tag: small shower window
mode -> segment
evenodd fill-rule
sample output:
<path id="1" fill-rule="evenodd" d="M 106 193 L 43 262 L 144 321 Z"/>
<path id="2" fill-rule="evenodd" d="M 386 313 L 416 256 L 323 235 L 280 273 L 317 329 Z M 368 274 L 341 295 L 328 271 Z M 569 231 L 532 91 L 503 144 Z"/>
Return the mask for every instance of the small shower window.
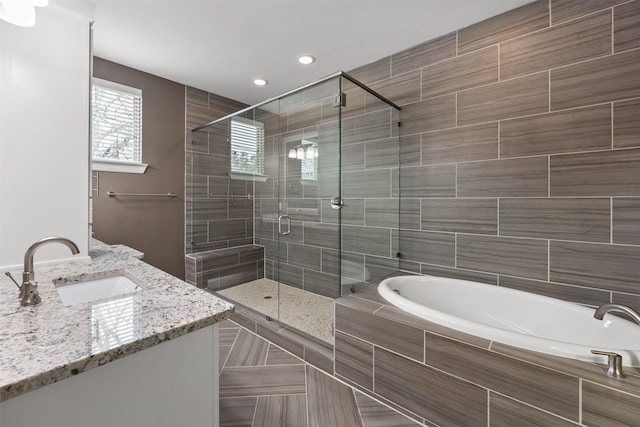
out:
<path id="1" fill-rule="evenodd" d="M 264 175 L 264 127 L 262 123 L 251 120 L 240 118 L 233 118 L 230 125 L 231 161 L 231 172 L 235 173 L 255 175 Z"/>
<path id="2" fill-rule="evenodd" d="M 92 154 L 94 170 L 105 171 L 144 173 L 147 165 L 142 163 L 142 90 L 100 79 L 94 78 L 92 88 Z"/>
<path id="3" fill-rule="evenodd" d="M 303 139 L 302 142 L 301 147 L 303 150 L 304 154 L 301 159 L 301 180 L 317 181 L 318 146 L 315 142 Z"/>

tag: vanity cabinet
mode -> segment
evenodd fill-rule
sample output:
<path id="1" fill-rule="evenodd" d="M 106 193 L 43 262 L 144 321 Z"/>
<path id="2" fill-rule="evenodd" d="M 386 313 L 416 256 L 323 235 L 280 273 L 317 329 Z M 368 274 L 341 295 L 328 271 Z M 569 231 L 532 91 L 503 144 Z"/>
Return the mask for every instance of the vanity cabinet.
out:
<path id="1" fill-rule="evenodd" d="M 177 427 L 209 427 L 218 425 L 218 326 L 214 324 L 73 376 L 0 403 L 0 427 Z"/>

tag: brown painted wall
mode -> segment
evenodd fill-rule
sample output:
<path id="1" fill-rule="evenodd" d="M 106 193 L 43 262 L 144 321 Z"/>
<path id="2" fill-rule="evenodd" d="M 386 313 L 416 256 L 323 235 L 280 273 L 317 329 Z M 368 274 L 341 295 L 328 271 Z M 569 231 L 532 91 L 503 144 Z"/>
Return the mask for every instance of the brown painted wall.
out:
<path id="1" fill-rule="evenodd" d="M 592 1 L 540 0 L 458 31 L 424 43 L 354 70 L 353 75 L 402 106 L 400 192 L 402 200 L 400 242 L 403 270 L 480 281 L 594 305 L 610 301 L 640 305 L 640 129 L 637 124 L 640 107 L 640 1 Z"/>
<path id="2" fill-rule="evenodd" d="M 180 278 L 184 278 L 184 212 L 185 132 L 185 86 L 165 79 L 98 58 L 94 58 L 94 76 L 103 79 L 138 88 L 143 91 L 143 162 L 150 165 L 144 175 L 121 173 L 99 172 L 97 195 L 94 190 L 93 230 L 96 238 L 110 244 L 124 244 L 144 252 L 144 260 L 150 264 Z M 134 193 L 176 193 L 177 198 L 137 197 L 108 198 L 107 191 Z"/>

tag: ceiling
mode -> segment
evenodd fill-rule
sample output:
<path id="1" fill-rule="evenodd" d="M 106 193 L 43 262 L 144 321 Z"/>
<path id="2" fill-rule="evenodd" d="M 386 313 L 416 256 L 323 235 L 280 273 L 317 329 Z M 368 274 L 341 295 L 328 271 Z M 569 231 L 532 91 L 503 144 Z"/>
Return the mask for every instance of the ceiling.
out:
<path id="1" fill-rule="evenodd" d="M 340 70 L 349 70 L 527 3 L 532 0 L 225 0 L 176 1 L 160 0 L 95 0 L 94 55 L 178 82 L 251 104 L 273 97 Z M 312 53 L 318 60 L 308 67 L 297 64 L 296 57 L 303 53 Z M 258 88 L 251 82 L 258 77 L 268 79 L 269 85 Z"/>

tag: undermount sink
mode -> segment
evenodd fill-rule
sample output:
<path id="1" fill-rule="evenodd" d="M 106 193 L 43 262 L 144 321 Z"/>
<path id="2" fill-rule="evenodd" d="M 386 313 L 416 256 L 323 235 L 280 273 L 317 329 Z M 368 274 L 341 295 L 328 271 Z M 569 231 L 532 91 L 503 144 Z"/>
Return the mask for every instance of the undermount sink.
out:
<path id="1" fill-rule="evenodd" d="M 109 298 L 120 295 L 129 294 L 142 288 L 140 286 L 124 275 L 117 275 L 110 277 L 103 277 L 79 282 L 57 283 L 56 289 L 64 305 L 72 305 Z"/>

